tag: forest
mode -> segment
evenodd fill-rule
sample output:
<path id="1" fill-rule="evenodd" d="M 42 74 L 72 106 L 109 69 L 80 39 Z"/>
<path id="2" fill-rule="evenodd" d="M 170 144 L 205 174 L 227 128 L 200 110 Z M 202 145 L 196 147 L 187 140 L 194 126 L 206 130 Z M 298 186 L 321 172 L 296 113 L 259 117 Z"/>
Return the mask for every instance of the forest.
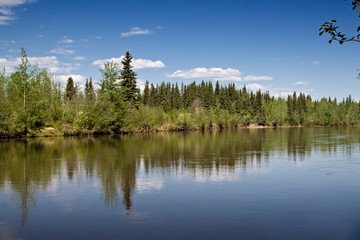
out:
<path id="1" fill-rule="evenodd" d="M 348 126 L 358 124 L 360 120 L 360 103 L 356 102 L 350 95 L 345 99 L 339 100 L 330 97 L 315 100 L 309 95 L 295 92 L 285 98 L 281 97 L 275 98 L 267 92 L 255 91 L 250 91 L 245 87 L 236 90 L 235 83 L 221 84 L 210 81 L 198 83 L 194 82 L 188 85 L 168 82 L 157 84 L 146 82 L 144 90 L 141 92 L 137 85 L 137 75 L 131 64 L 134 57 L 127 51 L 121 63 L 107 62 L 100 68 L 101 78 L 98 82 L 99 86 L 95 89 L 93 79 L 87 79 L 83 90 L 70 76 L 65 87 L 54 81 L 50 72 L 46 69 L 31 64 L 26 54 L 26 49 L 21 50 L 21 62 L 12 73 L 8 74 L 3 70 L 0 74 L 0 137 L 42 136 L 131 133 L 138 132 L 171 131 L 218 129 L 257 126 Z"/>

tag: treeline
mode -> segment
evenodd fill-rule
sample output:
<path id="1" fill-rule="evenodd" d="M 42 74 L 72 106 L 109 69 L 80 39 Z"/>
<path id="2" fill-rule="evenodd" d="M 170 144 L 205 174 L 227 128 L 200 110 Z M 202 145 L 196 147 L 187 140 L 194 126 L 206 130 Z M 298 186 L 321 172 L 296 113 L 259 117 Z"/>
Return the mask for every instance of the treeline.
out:
<path id="1" fill-rule="evenodd" d="M 136 74 L 132 69 L 131 63 L 133 59 L 130 53 L 126 53 L 121 65 L 113 62 L 107 62 L 101 69 L 101 78 L 99 82 L 99 88 L 95 89 L 92 79 L 87 80 L 83 92 L 70 76 L 65 89 L 53 81 L 49 71 L 31 65 L 26 55 L 26 51 L 22 48 L 21 63 L 11 75 L 5 75 L 5 70 L 0 73 L 0 136 L 5 137 L 47 135 L 66 135 L 155 131 L 160 130 L 179 130 L 235 127 L 252 125 L 275 126 L 312 126 L 316 125 L 323 126 L 352 125 L 360 123 L 360 105 L 350 96 L 338 102 L 337 99 L 325 98 L 314 100 L 308 95 L 294 93 L 286 98 L 275 98 L 267 92 L 255 91 L 249 91 L 245 86 L 241 89 L 236 89 L 234 83 L 223 85 L 202 81 L 199 85 L 194 82 L 188 85 L 180 84 L 163 83 L 154 85 L 147 82 L 142 94 L 136 84 Z"/>

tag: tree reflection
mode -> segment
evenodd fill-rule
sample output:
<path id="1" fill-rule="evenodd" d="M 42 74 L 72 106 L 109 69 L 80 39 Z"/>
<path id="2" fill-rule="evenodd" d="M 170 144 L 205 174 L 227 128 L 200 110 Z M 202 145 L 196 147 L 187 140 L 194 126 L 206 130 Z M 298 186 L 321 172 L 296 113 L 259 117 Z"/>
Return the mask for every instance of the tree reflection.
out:
<path id="1" fill-rule="evenodd" d="M 115 207 L 121 202 L 129 213 L 133 205 L 132 198 L 137 186 L 136 178 L 140 167 L 148 174 L 153 170 L 161 170 L 165 174 L 172 170 L 181 174 L 185 171 L 195 176 L 231 175 L 240 174 L 235 170 L 240 169 L 245 172 L 252 167 L 261 167 L 270 163 L 271 159 L 279 155 L 286 155 L 294 161 L 304 161 L 307 155 L 314 151 L 321 151 L 334 154 L 340 149 L 351 153 L 352 148 L 358 148 L 360 128 L 291 128 L 287 129 L 245 129 L 234 131 L 194 132 L 184 133 L 169 133 L 133 136 L 69 138 L 18 140 L 0 141 L 0 189 L 10 189 L 14 197 L 18 201 L 22 214 L 21 224 L 25 225 L 30 211 L 35 204 L 36 197 L 39 192 L 46 191 L 51 187 L 54 179 L 66 179 L 71 182 L 84 177 L 100 183 L 103 201 L 106 206 Z"/>

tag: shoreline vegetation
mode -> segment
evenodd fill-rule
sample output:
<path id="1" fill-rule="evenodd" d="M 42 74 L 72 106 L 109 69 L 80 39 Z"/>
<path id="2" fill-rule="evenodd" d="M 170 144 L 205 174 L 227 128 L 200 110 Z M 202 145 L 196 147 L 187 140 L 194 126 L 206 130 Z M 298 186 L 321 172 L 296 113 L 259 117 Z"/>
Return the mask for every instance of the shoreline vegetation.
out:
<path id="1" fill-rule="evenodd" d="M 316 126 L 349 126 L 360 125 L 360 103 L 355 101 L 350 95 L 345 99 L 340 100 L 328 98 L 313 100 L 310 95 L 295 92 L 285 97 L 278 97 L 270 96 L 269 92 L 250 91 L 244 87 L 236 90 L 234 82 L 221 86 L 218 81 L 213 85 L 212 81 L 198 83 L 182 84 L 172 83 L 150 84 L 147 80 L 143 92 L 137 87 L 136 74 L 132 69 L 131 63 L 133 59 L 128 51 L 121 63 L 107 62 L 100 68 L 101 76 L 98 89 L 94 88 L 92 78 L 87 79 L 83 89 L 69 77 L 65 88 L 53 80 L 49 71 L 30 64 L 24 49 L 21 50 L 21 62 L 12 74 L 6 74 L 4 69 L 0 74 L 0 138 L 63 136 L 109 134 L 146 133 L 155 132 L 200 130 L 238 128 L 262 128 Z"/>

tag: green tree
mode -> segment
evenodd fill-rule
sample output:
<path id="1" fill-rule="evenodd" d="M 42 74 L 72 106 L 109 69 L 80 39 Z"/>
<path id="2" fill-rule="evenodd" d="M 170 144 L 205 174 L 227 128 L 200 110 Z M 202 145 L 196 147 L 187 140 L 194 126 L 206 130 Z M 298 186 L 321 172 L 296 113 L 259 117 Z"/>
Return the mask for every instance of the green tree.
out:
<path id="1" fill-rule="evenodd" d="M 6 95 L 6 87 L 8 79 L 6 75 L 5 74 L 5 68 L 0 74 L 0 107 L 1 111 L 0 118 L 0 136 L 6 136 L 7 133 L 8 135 L 8 130 L 11 123 L 10 122 L 11 111 L 7 96 Z"/>
<path id="2" fill-rule="evenodd" d="M 23 47 L 21 50 L 21 63 L 17 68 L 17 70 L 13 76 L 14 76 L 14 78 L 18 77 L 18 84 L 20 84 L 20 86 L 23 102 L 23 107 L 24 113 L 26 110 L 26 104 L 29 91 L 31 87 L 31 79 L 33 76 L 33 74 L 30 69 L 31 66 L 27 56 L 26 51 Z"/>
<path id="3" fill-rule="evenodd" d="M 265 125 L 265 114 L 263 104 L 263 97 L 261 93 L 261 90 L 258 90 L 256 93 L 255 102 L 255 106 L 256 120 L 257 124 L 261 125 Z"/>
<path id="4" fill-rule="evenodd" d="M 133 59 L 132 55 L 127 51 L 122 61 L 123 67 L 121 71 L 121 84 L 123 95 L 124 102 L 131 103 L 135 106 L 138 106 L 139 100 L 139 90 L 137 87 L 136 76 L 138 75 L 132 70 L 133 66 L 132 67 L 131 63 Z"/>
<path id="5" fill-rule="evenodd" d="M 101 88 L 99 92 L 100 98 L 99 106 L 101 106 L 102 111 L 107 111 L 103 108 L 108 108 L 108 111 L 114 113 L 115 116 L 110 118 L 114 120 L 109 122 L 104 127 L 111 125 L 113 131 L 118 132 L 124 124 L 124 120 L 125 108 L 123 100 L 123 92 L 120 85 L 119 81 L 121 77 L 120 76 L 120 65 L 110 60 L 110 62 L 105 62 L 103 67 L 100 70 L 102 76 L 100 82 Z M 109 101 L 113 104 L 106 105 Z M 113 109 L 110 107 L 113 106 Z"/>
<path id="6" fill-rule="evenodd" d="M 142 98 L 143 102 L 144 105 L 148 105 L 149 104 L 150 96 L 149 81 L 146 81 L 144 89 L 143 96 Z"/>
<path id="7" fill-rule="evenodd" d="M 95 92 L 93 86 L 92 79 L 91 77 L 89 82 L 87 78 L 86 80 L 85 87 L 84 91 L 86 100 L 88 101 L 92 101 L 95 100 Z"/>
<path id="8" fill-rule="evenodd" d="M 104 63 L 103 68 L 100 68 L 100 70 L 102 77 L 100 81 L 100 85 L 101 91 L 103 91 L 109 93 L 109 95 L 120 95 L 120 65 L 117 63 L 113 61 L 108 61 Z"/>
<path id="9" fill-rule="evenodd" d="M 70 76 L 67 81 L 67 83 L 65 93 L 67 100 L 71 101 L 72 100 L 75 98 L 76 94 L 76 88 L 74 84 L 73 78 Z"/>
<path id="10" fill-rule="evenodd" d="M 93 84 L 92 77 L 90 77 L 89 86 L 88 85 L 89 89 L 89 96 L 88 96 L 91 101 L 95 100 L 96 96 Z"/>
<path id="11" fill-rule="evenodd" d="M 180 91 L 177 83 L 176 82 L 174 89 L 173 87 L 172 98 L 172 108 L 175 109 L 180 109 L 181 105 L 181 100 Z"/>

